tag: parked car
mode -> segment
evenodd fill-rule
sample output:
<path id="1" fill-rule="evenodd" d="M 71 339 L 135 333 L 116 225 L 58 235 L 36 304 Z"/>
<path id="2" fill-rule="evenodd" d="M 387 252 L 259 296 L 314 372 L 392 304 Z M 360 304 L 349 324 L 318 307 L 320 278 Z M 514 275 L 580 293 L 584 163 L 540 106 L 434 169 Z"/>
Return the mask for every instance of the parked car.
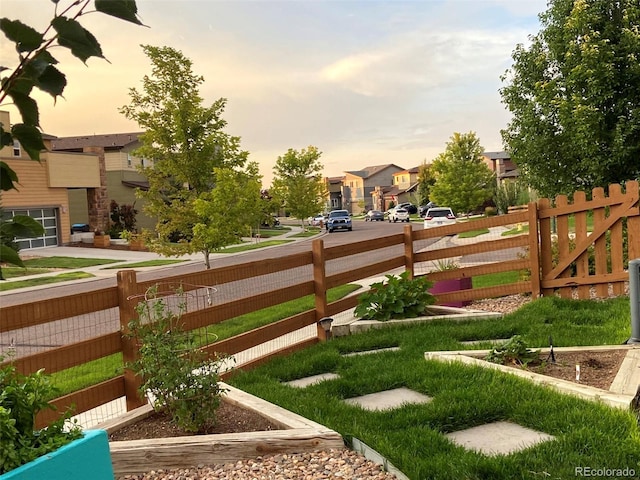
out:
<path id="1" fill-rule="evenodd" d="M 383 221 L 384 219 L 384 213 L 378 210 L 369 210 L 365 216 L 364 220 L 367 221 Z"/>
<path id="2" fill-rule="evenodd" d="M 330 233 L 336 230 L 341 229 L 351 231 L 352 229 L 352 220 L 350 215 L 347 210 L 335 210 L 330 212 L 327 220 L 325 224 L 326 230 Z"/>
<path id="3" fill-rule="evenodd" d="M 429 201 L 426 205 L 422 205 L 418 207 L 418 215 L 422 218 L 424 217 L 427 211 L 431 208 L 437 207 L 436 203 Z"/>
<path id="4" fill-rule="evenodd" d="M 424 219 L 424 228 L 430 228 L 439 226 L 455 224 L 457 220 L 451 208 L 447 207 L 435 207 L 427 210 Z"/>
<path id="5" fill-rule="evenodd" d="M 326 223 L 327 217 L 325 214 L 319 214 L 317 215 L 309 218 L 308 221 L 311 226 L 319 226 L 321 227 Z"/>
<path id="6" fill-rule="evenodd" d="M 403 208 L 409 212 L 409 214 L 416 214 L 418 211 L 418 207 L 413 204 L 409 202 L 405 202 L 398 205 L 396 206 L 399 208 Z"/>
<path id="7" fill-rule="evenodd" d="M 410 222 L 410 218 L 409 213 L 405 208 L 396 207 L 391 210 L 388 216 L 389 222 L 395 222 L 399 221 Z"/>

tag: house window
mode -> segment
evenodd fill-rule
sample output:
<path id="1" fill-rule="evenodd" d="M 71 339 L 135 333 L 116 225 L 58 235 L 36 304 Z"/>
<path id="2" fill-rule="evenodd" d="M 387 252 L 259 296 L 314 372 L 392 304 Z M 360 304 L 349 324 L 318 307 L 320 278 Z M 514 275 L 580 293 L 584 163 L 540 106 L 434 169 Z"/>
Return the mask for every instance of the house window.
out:
<path id="1" fill-rule="evenodd" d="M 130 167 L 132 166 L 132 161 L 131 154 L 128 153 L 127 156 L 127 166 Z"/>
<path id="2" fill-rule="evenodd" d="M 13 145 L 13 156 L 16 157 L 21 157 L 21 148 L 20 144 L 18 140 L 14 140 Z"/>

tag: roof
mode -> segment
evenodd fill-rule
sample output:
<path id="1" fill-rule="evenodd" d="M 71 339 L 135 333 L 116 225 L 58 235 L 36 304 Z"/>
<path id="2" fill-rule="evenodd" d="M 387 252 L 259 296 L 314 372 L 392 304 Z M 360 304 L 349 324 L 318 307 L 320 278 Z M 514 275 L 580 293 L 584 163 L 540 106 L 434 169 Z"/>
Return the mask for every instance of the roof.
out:
<path id="1" fill-rule="evenodd" d="M 490 159 L 510 159 L 511 157 L 509 153 L 505 151 L 496 151 L 494 152 L 483 152 L 482 155 L 489 158 Z"/>
<path id="2" fill-rule="evenodd" d="M 344 176 L 340 176 L 338 177 L 327 177 L 326 181 L 333 184 L 340 183 L 344 180 Z"/>
<path id="3" fill-rule="evenodd" d="M 419 168 L 421 168 L 417 166 L 412 168 L 403 170 L 398 172 L 395 172 L 394 175 L 404 174 L 408 173 L 409 174 L 418 174 L 419 172 Z"/>
<path id="4" fill-rule="evenodd" d="M 367 178 L 372 176 L 388 168 L 393 167 L 397 168 L 402 170 L 402 168 L 394 164 L 385 164 L 383 165 L 369 166 L 365 167 L 361 170 L 355 171 L 349 171 L 345 172 L 345 173 L 363 178 Z"/>
<path id="5" fill-rule="evenodd" d="M 67 137 L 60 137 L 52 139 L 52 150 L 67 150 L 80 149 L 84 147 L 103 147 L 106 149 L 119 149 L 138 141 L 138 137 L 145 132 L 132 132 L 130 133 L 122 133 L 98 135 L 77 136 Z"/>

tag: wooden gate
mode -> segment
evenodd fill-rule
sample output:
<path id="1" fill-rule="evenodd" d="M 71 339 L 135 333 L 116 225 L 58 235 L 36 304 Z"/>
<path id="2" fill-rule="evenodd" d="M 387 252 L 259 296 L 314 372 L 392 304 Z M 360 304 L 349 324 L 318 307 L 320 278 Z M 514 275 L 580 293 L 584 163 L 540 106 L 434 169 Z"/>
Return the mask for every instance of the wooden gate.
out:
<path id="1" fill-rule="evenodd" d="M 557 291 L 563 297 L 572 297 L 577 290 L 577 298 L 589 298 L 593 284 L 596 298 L 606 298 L 611 288 L 613 294 L 619 295 L 624 293 L 624 282 L 628 280 L 628 274 L 625 269 L 627 259 L 640 258 L 640 216 L 639 185 L 637 181 L 628 181 L 624 189 L 618 184 L 609 185 L 607 195 L 602 187 L 593 189 L 591 200 L 587 200 L 585 192 L 575 192 L 571 204 L 566 196 L 557 196 L 553 208 L 549 199 L 541 199 L 538 203 L 540 246 L 541 286 L 542 295 L 550 295 Z"/>

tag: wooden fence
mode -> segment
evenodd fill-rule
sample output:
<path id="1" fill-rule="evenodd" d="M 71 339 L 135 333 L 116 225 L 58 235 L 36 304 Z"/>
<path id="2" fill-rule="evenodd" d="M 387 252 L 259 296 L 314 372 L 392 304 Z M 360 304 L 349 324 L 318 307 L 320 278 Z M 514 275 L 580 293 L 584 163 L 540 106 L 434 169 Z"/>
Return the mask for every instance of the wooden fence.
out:
<path id="1" fill-rule="evenodd" d="M 315 298 L 315 308 L 279 321 L 206 346 L 205 351 L 234 355 L 304 328 L 316 326 L 315 335 L 262 354 L 237 367 L 247 369 L 266 361 L 271 357 L 295 351 L 325 339 L 325 332 L 317 322 L 353 308 L 358 301 L 355 295 L 330 303 L 326 300 L 328 289 L 403 268 L 417 275 L 425 273 L 429 264 L 444 258 L 481 258 L 456 270 L 429 272 L 433 281 L 511 271 L 528 271 L 528 278 L 509 285 L 472 289 L 438 295 L 439 302 L 480 299 L 527 292 L 535 296 L 556 294 L 585 298 L 593 285 L 598 296 L 607 297 L 609 288 L 620 294 L 629 275 L 624 270 L 623 258 L 640 258 L 640 208 L 638 198 L 638 182 L 628 182 L 624 193 L 618 184 L 610 186 L 606 196 L 602 189 L 594 190 L 590 201 L 581 191 L 574 194 L 572 204 L 564 197 L 557 197 L 554 207 L 546 198 L 518 212 L 430 229 L 413 229 L 409 224 L 402 233 L 325 249 L 322 239 L 314 240 L 311 251 L 162 279 L 161 283 L 168 289 L 179 286 L 200 296 L 207 295 L 207 286 L 233 292 L 238 282 L 260 278 L 261 292 L 247 297 L 236 291 L 236 296 L 199 305 L 182 316 L 185 328 L 189 330 L 220 323 L 241 315 L 311 295 Z M 130 319 L 135 318 L 135 307 L 146 290 L 160 282 L 138 282 L 135 270 L 118 271 L 118 286 L 65 297 L 1 308 L 0 335 L 35 327 L 40 328 L 69 318 L 90 315 L 101 311 L 114 313 L 118 320 L 111 332 L 12 360 L 20 372 L 29 373 L 44 368 L 49 374 L 121 352 L 125 364 L 136 357 L 136 346 L 126 335 Z M 138 395 L 139 379 L 128 369 L 123 374 L 52 401 L 60 412 L 73 405 L 78 414 L 122 397 L 126 398 L 128 410 L 145 403 Z M 479 229 L 515 228 L 515 235 L 482 237 L 470 244 L 438 246 L 449 236 Z M 55 413 L 45 412 L 36 419 L 41 426 L 51 420 Z M 354 258 L 358 258 L 358 267 L 340 268 Z M 511 252 L 507 259 L 500 259 L 500 252 Z M 489 256 L 498 257 L 496 261 L 485 260 Z"/>

